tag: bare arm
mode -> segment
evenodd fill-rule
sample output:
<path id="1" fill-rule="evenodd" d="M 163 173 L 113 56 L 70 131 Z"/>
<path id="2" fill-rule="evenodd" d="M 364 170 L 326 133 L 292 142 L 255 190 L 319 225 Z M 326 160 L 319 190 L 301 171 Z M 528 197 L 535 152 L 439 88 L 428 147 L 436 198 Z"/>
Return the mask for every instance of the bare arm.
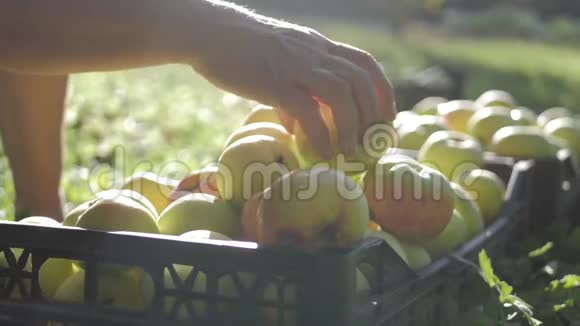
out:
<path id="1" fill-rule="evenodd" d="M 311 29 L 255 14 L 232 4 L 217 0 L 0 0 L 0 69 L 37 74 L 66 74 L 75 72 L 113 70 L 169 63 L 184 63 L 190 65 L 218 87 L 278 108 L 285 126 L 292 131 L 294 121 L 298 121 L 311 141 L 324 157 L 331 156 L 329 135 L 320 115 L 317 102 L 323 102 L 331 107 L 338 132 L 339 144 L 344 153 L 352 153 L 368 126 L 394 119 L 395 110 L 392 88 L 374 58 L 364 51 L 329 39 Z"/>

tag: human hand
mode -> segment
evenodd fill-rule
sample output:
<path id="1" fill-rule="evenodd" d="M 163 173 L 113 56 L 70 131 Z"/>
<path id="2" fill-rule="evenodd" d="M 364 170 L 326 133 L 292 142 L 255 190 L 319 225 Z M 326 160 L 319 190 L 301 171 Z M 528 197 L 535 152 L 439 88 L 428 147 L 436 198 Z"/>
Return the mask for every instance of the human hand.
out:
<path id="1" fill-rule="evenodd" d="M 294 122 L 299 122 L 314 147 L 326 159 L 332 155 L 328 131 L 318 109 L 320 101 L 331 107 L 338 134 L 339 147 L 346 154 L 350 154 L 361 141 L 364 133 L 370 126 L 392 120 L 396 112 L 392 88 L 375 59 L 367 52 L 348 45 L 330 40 L 312 29 L 264 17 L 238 9 L 226 10 L 218 6 L 211 28 L 211 39 L 207 39 L 192 66 L 211 82 L 223 89 L 277 108 L 284 126 L 292 133 Z"/>

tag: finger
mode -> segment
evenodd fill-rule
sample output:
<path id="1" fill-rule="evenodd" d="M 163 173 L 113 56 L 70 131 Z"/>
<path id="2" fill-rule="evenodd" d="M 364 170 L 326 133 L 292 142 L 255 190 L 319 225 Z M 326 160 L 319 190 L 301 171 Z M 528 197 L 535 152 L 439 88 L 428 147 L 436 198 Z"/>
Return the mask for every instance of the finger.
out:
<path id="1" fill-rule="evenodd" d="M 358 109 L 360 123 L 359 130 L 359 139 L 361 139 L 366 129 L 372 125 L 384 121 L 380 117 L 377 105 L 377 101 L 372 80 L 366 71 L 347 60 L 336 56 L 330 56 L 323 63 L 327 70 L 331 71 L 336 75 L 349 82 L 353 93 L 354 99 L 357 105 Z"/>
<path id="2" fill-rule="evenodd" d="M 379 110 L 387 121 L 392 121 L 396 115 L 396 106 L 393 88 L 390 82 L 384 75 L 383 69 L 373 57 L 369 53 L 349 45 L 338 42 L 335 42 L 329 51 L 330 53 L 344 58 L 352 62 L 367 71 L 370 75 L 374 83 Z"/>
<path id="3" fill-rule="evenodd" d="M 332 152 L 329 134 L 325 124 L 320 113 L 319 105 L 307 92 L 295 91 L 295 93 L 284 97 L 279 105 L 280 109 L 292 116 L 300 126 L 304 132 L 307 138 L 314 148 L 325 161 L 332 157 Z"/>
<path id="4" fill-rule="evenodd" d="M 295 121 L 294 117 L 288 113 L 284 110 L 279 108 L 275 108 L 276 111 L 280 120 L 280 121 L 284 127 L 288 132 L 288 133 L 292 134 L 294 133 L 294 129 Z"/>
<path id="5" fill-rule="evenodd" d="M 348 82 L 338 77 L 329 71 L 322 69 L 313 70 L 309 80 L 306 82 L 311 94 L 317 96 L 322 102 L 330 107 L 333 119 L 337 132 L 338 144 L 342 152 L 348 155 L 353 153 L 357 143 L 358 137 L 359 116 L 357 107 L 352 94 L 352 90 Z"/>

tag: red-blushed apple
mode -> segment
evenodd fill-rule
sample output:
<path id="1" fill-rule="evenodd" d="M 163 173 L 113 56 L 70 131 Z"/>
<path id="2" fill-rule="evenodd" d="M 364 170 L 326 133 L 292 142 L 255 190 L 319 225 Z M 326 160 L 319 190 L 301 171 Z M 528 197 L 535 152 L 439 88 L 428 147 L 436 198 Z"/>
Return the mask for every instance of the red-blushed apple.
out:
<path id="1" fill-rule="evenodd" d="M 216 176 L 218 171 L 217 165 L 210 165 L 194 171 L 180 181 L 175 188 L 169 195 L 169 204 L 182 197 L 194 193 L 204 193 L 219 197 L 219 192 L 218 192 Z"/>
<path id="2" fill-rule="evenodd" d="M 412 270 L 417 271 L 431 264 L 432 260 L 428 252 L 424 248 L 417 245 L 411 243 L 407 243 L 403 242 L 402 245 L 408 258 L 409 266 Z"/>
<path id="3" fill-rule="evenodd" d="M 453 131 L 437 131 L 430 136 L 421 147 L 418 154 L 418 161 L 439 171 L 449 179 L 466 171 L 483 166 L 483 149 L 476 139 L 464 133 Z"/>
<path id="4" fill-rule="evenodd" d="M 443 231 L 433 238 L 421 241 L 422 247 L 428 251 L 431 257 L 436 258 L 449 253 L 462 244 L 468 239 L 468 231 L 466 223 L 463 217 L 455 210 L 449 222 Z"/>
<path id="5" fill-rule="evenodd" d="M 243 121 L 243 125 L 247 125 L 252 123 L 261 122 L 268 122 L 277 124 L 282 125 L 278 115 L 276 111 L 273 107 L 261 104 L 258 104 L 250 111 Z"/>
<path id="6" fill-rule="evenodd" d="M 486 91 L 482 94 L 476 99 L 475 103 L 483 107 L 494 106 L 501 106 L 509 108 L 513 108 L 517 105 L 515 98 L 509 93 L 503 90 L 493 89 Z"/>
<path id="7" fill-rule="evenodd" d="M 549 122 L 554 119 L 564 117 L 572 117 L 573 115 L 572 111 L 570 109 L 563 107 L 553 107 L 544 111 L 538 115 L 537 120 L 537 125 L 541 127 L 543 127 Z"/>
<path id="8" fill-rule="evenodd" d="M 440 117 L 429 115 L 419 116 L 411 120 L 402 123 L 397 129 L 399 138 L 397 147 L 402 149 L 419 150 L 430 135 L 438 131 L 446 130 L 447 128 L 443 121 Z"/>
<path id="9" fill-rule="evenodd" d="M 511 115 L 511 109 L 500 106 L 489 106 L 491 107 L 486 107 L 479 110 L 469 119 L 467 126 L 467 132 L 478 140 L 484 148 L 488 147 L 495 132 L 503 127 L 510 126 L 519 125 L 519 122 L 513 119 Z"/>
<path id="10" fill-rule="evenodd" d="M 265 191 L 258 209 L 257 236 L 258 243 L 265 245 L 272 245 L 283 244 L 309 247 L 330 246 L 347 246 L 363 239 L 368 227 L 369 213 L 367 202 L 361 188 L 351 179 L 339 171 L 327 169 L 310 169 L 293 171 L 277 180 Z"/>
<path id="11" fill-rule="evenodd" d="M 458 184 L 452 181 L 451 185 L 455 193 L 455 200 L 454 202 L 455 210 L 463 217 L 467 227 L 468 234 L 468 238 L 474 237 L 483 231 L 485 227 L 484 220 L 478 205 L 474 200 L 472 200 L 468 192 L 462 187 Z"/>
<path id="12" fill-rule="evenodd" d="M 220 233 L 232 238 L 238 238 L 241 232 L 241 221 L 240 217 L 225 200 L 219 198 L 208 194 L 199 193 L 195 193 L 180 198 L 171 204 L 164 210 L 159 219 L 159 228 L 162 234 L 176 235 L 195 230 L 208 230 Z"/>
<path id="13" fill-rule="evenodd" d="M 382 158 L 374 168 L 367 171 L 364 177 L 364 192 L 375 221 L 379 224 L 384 231 L 392 234 L 399 239 L 406 241 L 415 241 L 435 236 L 443 230 L 451 218 L 453 212 L 454 196 L 453 191 L 448 181 L 440 172 L 407 158 L 386 156 Z"/>
<path id="14" fill-rule="evenodd" d="M 539 128 L 528 126 L 510 126 L 499 129 L 493 136 L 489 149 L 500 156 L 514 157 L 520 159 L 546 158 L 555 156 L 558 149 L 549 139 L 545 133 Z"/>
<path id="15" fill-rule="evenodd" d="M 385 123 L 386 124 L 372 126 L 367 132 L 365 139 L 367 146 L 363 145 L 357 146 L 353 154 L 348 156 L 343 156 L 338 147 L 338 135 L 331 108 L 325 104 L 321 104 L 319 109 L 325 125 L 328 129 L 333 157 L 329 160 L 324 160 L 314 148 L 299 123 L 295 123 L 294 134 L 295 146 L 300 162 L 301 168 L 309 168 L 320 164 L 324 164 L 333 169 L 338 169 L 349 174 L 355 174 L 362 173 L 364 169 L 375 164 L 382 154 L 386 152 L 388 148 L 394 146 L 397 140 L 396 131 L 391 124 Z M 342 162 L 339 157 L 341 155 L 345 162 L 358 165 L 354 171 L 349 171 L 341 166 Z"/>
<path id="16" fill-rule="evenodd" d="M 220 197 L 230 201 L 236 209 L 241 209 L 243 203 L 255 194 L 264 190 L 278 178 L 287 173 L 298 168 L 298 161 L 289 145 L 269 136 L 254 135 L 240 139 L 229 146 L 221 155 L 218 162 L 218 171 L 216 175 L 217 184 Z"/>
<path id="17" fill-rule="evenodd" d="M 428 97 L 423 99 L 417 103 L 413 106 L 412 111 L 420 115 L 437 115 L 437 106 L 442 103 L 448 102 L 447 98 L 439 97 Z"/>
<path id="18" fill-rule="evenodd" d="M 477 204 L 486 223 L 492 222 L 499 214 L 503 205 L 506 188 L 505 184 L 494 172 L 483 169 L 476 169 L 465 174 L 454 180 L 467 191 L 469 195 Z"/>
<path id="19" fill-rule="evenodd" d="M 454 100 L 449 102 L 438 104 L 438 115 L 444 118 L 444 120 L 449 130 L 462 132 L 466 132 L 466 127 L 468 121 L 471 117 L 480 107 L 480 106 L 469 100 Z"/>
<path id="20" fill-rule="evenodd" d="M 160 175 L 150 172 L 143 172 L 141 173 L 136 173 L 126 180 L 122 188 L 123 189 L 133 190 L 148 199 L 155 208 L 157 214 L 160 214 L 168 204 L 168 199 L 171 192 L 175 187 L 179 181 L 159 176 Z"/>

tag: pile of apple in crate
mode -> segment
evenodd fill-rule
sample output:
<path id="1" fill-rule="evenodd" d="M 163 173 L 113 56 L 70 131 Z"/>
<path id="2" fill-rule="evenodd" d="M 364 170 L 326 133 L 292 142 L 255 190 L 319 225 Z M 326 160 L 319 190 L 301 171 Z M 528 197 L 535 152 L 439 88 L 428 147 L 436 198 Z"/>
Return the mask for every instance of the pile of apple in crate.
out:
<path id="1" fill-rule="evenodd" d="M 260 246 L 295 246 L 303 248 L 339 247 L 352 245 L 368 237 L 382 237 L 413 270 L 419 270 L 480 233 L 497 217 L 503 202 L 506 185 L 496 174 L 484 168 L 484 152 L 525 159 L 551 157 L 561 148 L 569 148 L 576 156 L 580 156 L 580 126 L 570 111 L 564 108 L 551 108 L 538 115 L 526 108 L 517 106 L 513 97 L 504 91 L 492 90 L 473 100 L 424 99 L 411 110 L 400 112 L 393 123 L 377 126 L 354 155 L 345 157 L 336 151 L 336 133 L 330 109 L 322 104 L 320 110 L 330 132 L 335 157 L 331 160 L 322 161 L 298 124 L 291 134 L 282 126 L 274 109 L 261 105 L 253 109 L 239 128 L 228 139 L 217 164 L 193 172 L 182 180 L 169 180 L 150 173 L 138 174 L 129 178 L 121 189 L 104 191 L 69 212 L 62 225 L 105 231 L 127 231 L 174 235 L 190 239 L 211 239 L 255 242 Z M 100 269 L 99 296 L 108 300 L 104 303 L 135 310 L 145 309 L 152 297 L 136 269 Z M 57 301 L 83 302 L 84 270 L 76 261 L 52 258 L 41 267 L 39 281 L 44 295 Z M 357 270 L 357 291 L 363 293 L 369 289 L 367 276 Z M 31 216 L 19 223 L 59 225 L 51 219 Z M 413 157 L 391 153 L 394 147 L 415 151 Z M 206 285 L 204 277 L 197 277 L 192 287 L 202 291 Z M 192 268 L 177 268 L 177 273 L 186 277 Z M 358 163 L 359 170 L 346 169 L 345 163 Z M 7 264 L 4 256 L 0 256 L 0 269 Z M 231 287 L 225 286 L 219 289 L 225 296 Z M 19 294 L 16 288 L 11 295 L 15 299 Z M 165 283 L 171 283 L 173 279 L 166 277 Z"/>

